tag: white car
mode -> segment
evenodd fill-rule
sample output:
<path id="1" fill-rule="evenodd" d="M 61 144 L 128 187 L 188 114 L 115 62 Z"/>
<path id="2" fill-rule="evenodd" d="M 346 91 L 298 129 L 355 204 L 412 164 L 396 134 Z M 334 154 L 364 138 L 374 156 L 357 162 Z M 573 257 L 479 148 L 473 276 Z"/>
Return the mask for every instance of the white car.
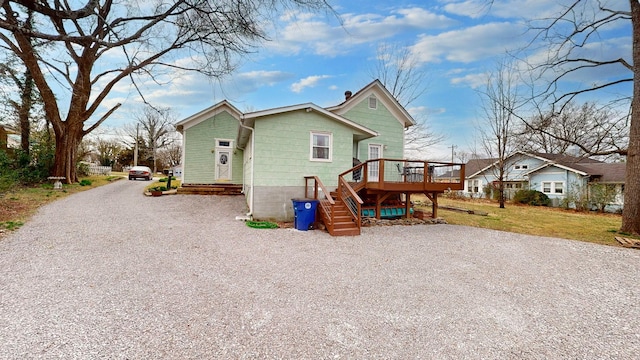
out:
<path id="1" fill-rule="evenodd" d="M 133 166 L 129 171 L 128 177 L 130 181 L 131 180 L 139 178 L 142 178 L 146 180 L 152 180 L 153 178 L 153 174 L 150 168 L 145 166 Z"/>

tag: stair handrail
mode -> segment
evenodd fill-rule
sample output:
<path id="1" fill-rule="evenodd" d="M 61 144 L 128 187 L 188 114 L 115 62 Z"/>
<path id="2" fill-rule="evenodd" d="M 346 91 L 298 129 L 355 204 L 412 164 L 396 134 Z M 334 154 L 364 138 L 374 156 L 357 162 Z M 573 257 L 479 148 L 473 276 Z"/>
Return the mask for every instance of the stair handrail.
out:
<path id="1" fill-rule="evenodd" d="M 352 173 L 352 177 L 354 180 L 354 184 L 351 186 L 356 193 L 361 189 L 365 187 L 367 180 L 367 162 L 363 162 L 344 172 L 339 174 L 338 177 L 342 177 L 346 179 L 346 176 L 350 173 Z M 350 185 L 353 183 L 347 181 Z"/>
<path id="2" fill-rule="evenodd" d="M 318 200 L 323 200 L 318 198 L 318 188 L 320 188 L 325 197 L 331 205 L 335 204 L 335 201 L 329 192 L 321 181 L 317 176 L 305 176 L 305 198 L 310 198 L 308 192 L 308 180 L 314 180 L 314 194 L 312 198 Z"/>
<path id="3" fill-rule="evenodd" d="M 343 176 L 339 176 L 338 189 L 337 194 L 338 198 L 344 202 L 352 218 L 360 230 L 362 223 L 361 219 L 362 213 L 361 207 L 364 201 L 360 197 L 346 180 Z"/>
<path id="4" fill-rule="evenodd" d="M 309 198 L 308 188 L 309 189 L 308 183 L 309 179 L 314 181 L 314 190 L 313 199 L 319 200 L 319 210 L 321 213 L 328 231 L 331 233 L 333 232 L 334 224 L 332 217 L 332 209 L 335 205 L 335 201 L 329 192 L 321 181 L 317 176 L 305 176 L 305 197 Z M 324 197 L 323 199 L 318 199 L 318 187 L 322 190 Z"/>

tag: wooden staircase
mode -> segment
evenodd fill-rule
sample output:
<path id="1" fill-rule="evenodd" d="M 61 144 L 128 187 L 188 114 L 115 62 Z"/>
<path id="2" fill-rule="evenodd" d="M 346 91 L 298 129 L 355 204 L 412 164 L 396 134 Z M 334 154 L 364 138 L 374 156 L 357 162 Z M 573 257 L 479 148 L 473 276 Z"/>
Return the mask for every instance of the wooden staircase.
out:
<path id="1" fill-rule="evenodd" d="M 361 216 L 360 205 L 362 201 L 353 190 L 350 185 L 341 179 L 338 180 L 340 184 L 336 192 L 329 193 L 317 176 L 307 176 L 305 179 L 305 198 L 319 199 L 319 206 L 317 211 L 328 232 L 333 236 L 353 236 L 360 235 L 361 223 Z M 324 198 L 319 198 L 319 190 L 324 194 Z M 309 187 L 309 181 L 313 181 L 313 187 Z M 313 189 L 313 194 L 308 193 L 310 189 Z M 350 209 L 348 202 L 352 204 Z"/>
<path id="2" fill-rule="evenodd" d="M 336 198 L 334 204 L 330 204 L 328 212 L 320 211 L 322 219 L 329 233 L 333 236 L 353 236 L 360 235 L 360 227 L 352 217 L 346 204 L 341 199 Z M 328 204 L 328 200 L 322 200 L 325 201 L 325 205 Z M 323 208 L 322 204 L 320 208 Z"/>

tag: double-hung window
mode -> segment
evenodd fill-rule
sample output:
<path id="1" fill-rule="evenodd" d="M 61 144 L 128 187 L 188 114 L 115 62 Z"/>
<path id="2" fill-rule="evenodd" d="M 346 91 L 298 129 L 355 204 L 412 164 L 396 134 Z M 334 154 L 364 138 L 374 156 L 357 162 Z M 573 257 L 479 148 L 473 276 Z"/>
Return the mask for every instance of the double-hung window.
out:
<path id="1" fill-rule="evenodd" d="M 332 137 L 331 133 L 319 132 L 311 132 L 310 161 L 325 161 L 330 162 L 332 159 Z"/>
<path id="2" fill-rule="evenodd" d="M 479 180 L 475 179 L 473 180 L 468 180 L 468 191 L 472 193 L 478 193 L 479 191 Z"/>
<path id="3" fill-rule="evenodd" d="M 564 183 L 562 182 L 542 182 L 542 192 L 546 194 L 563 194 L 564 192 Z"/>
<path id="4" fill-rule="evenodd" d="M 564 184 L 561 182 L 555 182 L 554 185 L 554 193 L 557 194 L 563 194 Z"/>

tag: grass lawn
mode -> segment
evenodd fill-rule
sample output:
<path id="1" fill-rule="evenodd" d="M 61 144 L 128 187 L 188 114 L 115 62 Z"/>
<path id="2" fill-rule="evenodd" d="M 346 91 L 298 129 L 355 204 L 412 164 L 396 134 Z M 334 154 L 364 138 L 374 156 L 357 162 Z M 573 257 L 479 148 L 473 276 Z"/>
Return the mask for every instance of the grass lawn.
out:
<path id="1" fill-rule="evenodd" d="M 149 185 L 144 188 L 147 192 L 150 188 L 155 187 L 165 187 L 167 186 L 167 182 L 166 180 L 164 181 L 155 181 Z M 181 180 L 177 179 L 172 179 L 171 183 L 171 187 L 180 187 L 181 183 Z M 166 175 L 159 178 L 162 179 L 167 179 Z"/>
<path id="2" fill-rule="evenodd" d="M 437 200 L 440 206 L 448 206 L 488 213 L 488 215 L 484 216 L 442 209 L 438 209 L 438 215 L 450 224 L 464 225 L 527 234 L 571 239 L 610 245 L 619 245 L 614 238 L 621 226 L 621 216 L 614 214 L 604 214 L 589 212 L 579 212 L 555 208 L 518 205 L 507 203 L 504 209 L 500 209 L 497 202 L 493 202 L 482 200 L 455 200 L 441 197 Z M 411 200 L 429 204 L 423 207 L 429 213 L 432 207 L 426 198 L 415 195 Z"/>

